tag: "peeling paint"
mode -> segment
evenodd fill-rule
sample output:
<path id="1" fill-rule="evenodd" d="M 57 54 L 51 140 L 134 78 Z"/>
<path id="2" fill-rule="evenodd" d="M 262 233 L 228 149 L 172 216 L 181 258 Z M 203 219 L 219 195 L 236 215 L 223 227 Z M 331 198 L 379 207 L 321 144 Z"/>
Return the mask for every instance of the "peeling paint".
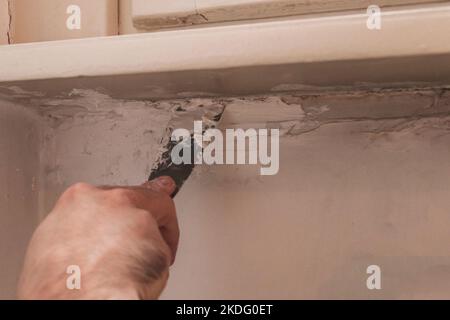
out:
<path id="1" fill-rule="evenodd" d="M 191 14 L 184 16 L 157 17 L 153 18 L 137 19 L 134 20 L 134 26 L 141 30 L 145 30 L 150 31 L 159 29 L 162 26 L 169 27 L 186 26 L 199 24 L 208 22 L 208 19 L 204 15 L 196 13 L 197 14 Z"/>
<path id="2" fill-rule="evenodd" d="M 13 43 L 12 36 L 12 30 L 13 16 L 13 12 L 11 0 L 7 0 L 8 11 L 9 21 L 7 33 L 7 36 L 8 44 L 12 44 Z"/>
<path id="3" fill-rule="evenodd" d="M 0 0 L 0 45 L 6 44 L 10 44 L 11 42 L 11 20 L 12 18 L 10 4 L 10 0 Z"/>
<path id="4" fill-rule="evenodd" d="M 233 1 L 229 2 L 225 1 L 209 0 L 191 0 L 195 6 L 195 13 L 188 14 L 184 5 L 173 4 L 171 9 L 165 12 L 159 8 L 159 4 L 148 3 L 146 10 L 150 12 L 157 10 L 158 14 L 148 15 L 141 16 L 139 12 L 135 12 L 134 21 L 135 27 L 144 30 L 156 30 L 164 28 L 169 28 L 202 24 L 210 22 L 213 23 L 223 23 L 242 20 L 250 21 L 256 19 L 280 18 L 298 15 L 315 14 L 326 14 L 340 12 L 360 12 L 365 14 L 365 10 L 370 3 L 365 1 L 339 0 L 322 0 L 318 1 L 296 0 L 249 0 Z M 430 3 L 441 3 L 447 1 L 441 0 L 380 0 L 377 4 L 385 8 L 396 6 Z"/>

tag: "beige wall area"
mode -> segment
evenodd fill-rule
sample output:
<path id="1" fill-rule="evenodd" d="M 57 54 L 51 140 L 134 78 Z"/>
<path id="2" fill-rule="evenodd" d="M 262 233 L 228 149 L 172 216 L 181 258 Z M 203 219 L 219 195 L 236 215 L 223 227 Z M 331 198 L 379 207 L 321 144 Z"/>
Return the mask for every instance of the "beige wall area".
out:
<path id="1" fill-rule="evenodd" d="M 288 124 L 281 140 L 280 172 L 274 176 L 259 176 L 259 167 L 229 166 L 198 167 L 176 200 L 182 233 L 178 257 L 163 297 L 169 299 L 379 299 L 450 298 L 449 208 L 450 200 L 447 194 L 450 171 L 444 163 L 450 155 L 447 116 L 420 119 L 396 117 L 392 114 L 387 118 L 369 119 L 372 115 L 364 106 L 379 107 L 399 111 L 400 106 L 425 107 L 431 101 L 427 98 L 415 97 L 421 102 L 415 103 L 405 96 L 383 101 L 380 96 L 347 99 L 337 96 L 310 98 L 304 100 L 283 98 L 281 102 L 270 98 L 257 102 L 239 102 L 241 111 L 230 114 L 223 126 L 239 122 L 244 113 L 243 107 L 254 108 L 270 103 L 275 113 L 276 108 L 285 109 L 287 103 L 293 108 L 301 108 L 304 112 L 331 116 L 326 123 L 303 120 L 303 125 Z M 371 265 L 379 265 L 382 271 L 382 290 L 368 290 L 366 268 Z M 351 109 L 353 121 L 341 118 Z"/>
<path id="2" fill-rule="evenodd" d="M 16 284 L 21 270 L 24 254 L 30 237 L 38 222 L 38 210 L 40 159 L 41 128 L 40 121 L 36 114 L 18 105 L 0 100 L 0 299 L 15 299 Z"/>
<path id="3" fill-rule="evenodd" d="M 365 14 L 366 8 L 373 3 L 368 0 L 342 0 L 336 1 L 316 0 L 312 1 L 298 0 L 234 0 L 230 1 L 216 0 L 174 0 L 170 1 L 152 0 L 99 0 L 95 1 L 77 0 L 0 0 L 0 44 L 35 42 L 92 37 L 120 35 L 152 31 L 169 27 L 183 27 L 201 24 L 205 26 L 209 24 L 242 21 L 292 16 L 302 16 L 306 14 L 326 14 L 330 12 L 357 12 Z M 396 6 L 441 3 L 445 0 L 401 0 L 387 1 L 383 0 L 376 3 L 386 10 Z M 80 7 L 81 13 L 81 29 L 69 30 L 66 26 L 66 22 L 70 15 L 67 11 L 69 5 L 76 5 Z"/>
<path id="4" fill-rule="evenodd" d="M 186 104 L 206 105 L 214 102 L 227 105 L 221 128 L 280 128 L 280 172 L 274 176 L 260 176 L 260 165 L 198 166 L 175 199 L 181 227 L 181 240 L 178 256 L 163 298 L 205 299 L 390 298 L 450 298 L 449 209 L 448 186 L 450 172 L 445 164 L 450 155 L 449 143 L 450 94 L 446 88 L 425 89 L 270 95 L 252 97 L 172 100 L 156 102 L 118 100 L 94 91 L 75 91 L 65 100 L 41 100 L 39 104 L 24 104 L 42 117 L 37 119 L 24 109 L 12 112 L 12 106 L 2 101 L 0 149 L 1 225 L 0 260 L 3 264 L 0 276 L 1 297 L 12 297 L 25 245 L 36 222 L 37 201 L 43 218 L 59 195 L 70 184 L 81 181 L 97 184 L 131 185 L 146 181 L 166 125 L 175 107 Z M 382 291 L 369 291 L 366 287 L 366 267 L 375 264 L 382 268 Z M 33 180 L 38 170 L 40 179 Z"/>
<path id="5" fill-rule="evenodd" d="M 84 0 L 9 0 L 12 16 L 12 43 L 19 43 L 69 39 L 102 36 L 110 36 L 118 34 L 118 0 L 98 0 L 94 1 Z M 66 26 L 66 21 L 70 15 L 66 10 L 71 5 L 76 5 L 80 7 L 81 13 L 81 29 L 69 30 Z"/>
<path id="6" fill-rule="evenodd" d="M 8 0 L 0 0 L 0 45 L 9 43 L 9 31 L 10 25 L 9 27 L 10 22 L 9 9 Z"/>
<path id="7" fill-rule="evenodd" d="M 0 0 L 0 44 L 34 42 L 102 36 L 111 36 L 121 34 L 129 34 L 141 32 L 133 26 L 132 13 L 132 0 L 69 1 L 39 0 Z M 68 30 L 66 27 L 66 20 L 69 16 L 66 11 L 67 7 L 72 4 L 80 5 L 82 17 L 82 26 L 81 30 Z"/>
<path id="8" fill-rule="evenodd" d="M 448 118 L 399 123 L 398 121 L 365 121 L 358 123 L 330 123 L 306 134 L 282 138 L 280 172 L 275 177 L 260 177 L 257 168 L 215 166 L 198 168 L 176 200 L 182 233 L 178 258 L 173 268 L 168 287 L 163 297 L 169 299 L 375 299 L 450 298 L 449 214 L 450 202 L 447 194 L 450 171 L 441 164 L 449 157 L 447 125 L 442 125 Z M 382 271 L 382 290 L 368 290 L 366 268 L 371 265 L 379 265 Z"/>

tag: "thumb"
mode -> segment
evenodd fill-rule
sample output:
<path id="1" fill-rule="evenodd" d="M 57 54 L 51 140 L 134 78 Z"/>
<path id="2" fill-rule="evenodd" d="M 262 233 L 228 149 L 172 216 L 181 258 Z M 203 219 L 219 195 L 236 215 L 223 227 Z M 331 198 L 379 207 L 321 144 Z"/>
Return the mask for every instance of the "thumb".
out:
<path id="1" fill-rule="evenodd" d="M 170 196 L 171 195 L 175 192 L 176 188 L 176 184 L 174 180 L 171 177 L 167 176 L 161 176 L 145 183 L 142 186 L 146 188 L 151 189 L 158 192 L 162 192 Z"/>

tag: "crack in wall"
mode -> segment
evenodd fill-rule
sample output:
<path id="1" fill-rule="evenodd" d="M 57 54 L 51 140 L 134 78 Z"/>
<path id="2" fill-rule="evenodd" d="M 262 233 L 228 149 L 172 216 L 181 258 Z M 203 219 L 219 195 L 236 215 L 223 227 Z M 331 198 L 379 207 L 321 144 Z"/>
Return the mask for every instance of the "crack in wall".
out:
<path id="1" fill-rule="evenodd" d="M 400 132 L 413 127 L 421 122 L 423 122 L 422 128 L 438 128 L 446 131 L 450 131 L 450 111 L 437 114 L 418 116 L 409 116 L 378 118 L 362 118 L 346 119 L 323 121 L 324 122 L 315 121 L 304 128 L 297 128 L 298 123 L 303 125 L 308 124 L 309 119 L 302 120 L 295 124 L 291 125 L 283 135 L 280 136 L 285 137 L 297 137 L 304 134 L 310 133 L 329 125 L 352 123 L 361 122 L 359 123 L 370 122 L 384 124 L 387 126 L 370 128 L 364 130 L 360 129 L 359 133 L 372 133 L 374 134 Z M 439 122 L 438 126 L 427 126 L 427 120 L 435 121 Z M 445 120 L 440 122 L 438 120 Z"/>
<path id="2" fill-rule="evenodd" d="M 6 33 L 8 44 L 12 44 L 12 23 L 13 19 L 12 8 L 11 0 L 7 0 L 7 7 L 9 20 L 8 24 L 7 33 Z"/>

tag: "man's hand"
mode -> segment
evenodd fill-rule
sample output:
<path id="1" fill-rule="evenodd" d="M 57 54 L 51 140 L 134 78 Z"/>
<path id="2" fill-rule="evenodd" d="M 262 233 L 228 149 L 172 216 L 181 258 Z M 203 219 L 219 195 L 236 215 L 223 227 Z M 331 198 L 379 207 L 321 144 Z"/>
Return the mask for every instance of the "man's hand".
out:
<path id="1" fill-rule="evenodd" d="M 18 290 L 19 298 L 26 299 L 157 299 L 165 286 L 169 273 L 169 267 L 174 261 L 179 239 L 179 231 L 174 204 L 170 196 L 176 190 L 172 178 L 162 177 L 138 187 L 95 187 L 85 184 L 77 184 L 69 188 L 60 198 L 52 211 L 35 231 L 28 248 Z M 66 280 L 70 275 L 65 272 L 70 265 L 79 266 L 81 271 L 81 290 L 69 290 L 66 286 Z"/>

